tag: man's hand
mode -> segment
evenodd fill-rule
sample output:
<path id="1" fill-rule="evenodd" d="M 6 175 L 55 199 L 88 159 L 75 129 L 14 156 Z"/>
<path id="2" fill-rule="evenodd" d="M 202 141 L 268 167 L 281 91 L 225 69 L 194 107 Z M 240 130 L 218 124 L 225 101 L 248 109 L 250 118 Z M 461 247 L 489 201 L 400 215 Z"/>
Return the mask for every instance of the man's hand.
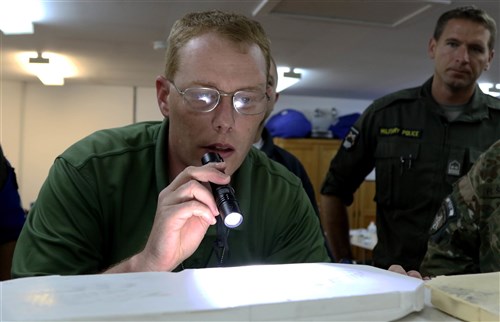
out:
<path id="1" fill-rule="evenodd" d="M 422 277 L 420 273 L 419 272 L 414 270 L 406 271 L 405 271 L 403 267 L 399 265 L 391 265 L 388 270 L 393 272 L 408 276 L 424 280 L 428 280 L 431 278 L 427 277 Z"/>
<path id="2" fill-rule="evenodd" d="M 224 162 L 210 163 L 200 167 L 191 166 L 186 168 L 174 179 L 170 185 L 160 192 L 157 207 L 154 223 L 146 245 L 143 251 L 107 271 L 108 272 L 143 271 L 170 271 L 174 269 L 193 253 L 198 247 L 205 235 L 210 225 L 215 224 L 218 213 L 217 207 L 209 186 L 208 181 L 221 185 L 229 183 L 231 177 L 223 172 L 226 166 Z"/>

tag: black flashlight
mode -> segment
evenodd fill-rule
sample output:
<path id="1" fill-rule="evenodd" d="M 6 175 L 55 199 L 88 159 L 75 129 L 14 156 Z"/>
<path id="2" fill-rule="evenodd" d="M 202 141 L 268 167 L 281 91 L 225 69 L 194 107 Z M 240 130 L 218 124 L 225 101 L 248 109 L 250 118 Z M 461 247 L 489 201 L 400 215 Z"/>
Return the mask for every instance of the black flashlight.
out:
<path id="1" fill-rule="evenodd" d="M 240 210 L 238 202 L 236 199 L 234 190 L 229 184 L 225 185 L 220 185 L 210 182 L 212 190 L 217 206 L 220 215 L 226 227 L 230 228 L 234 228 L 239 226 L 243 222 L 243 217 Z M 223 162 L 222 157 L 217 153 L 209 152 L 204 154 L 201 160 L 203 165 L 204 165 L 210 162 Z"/>

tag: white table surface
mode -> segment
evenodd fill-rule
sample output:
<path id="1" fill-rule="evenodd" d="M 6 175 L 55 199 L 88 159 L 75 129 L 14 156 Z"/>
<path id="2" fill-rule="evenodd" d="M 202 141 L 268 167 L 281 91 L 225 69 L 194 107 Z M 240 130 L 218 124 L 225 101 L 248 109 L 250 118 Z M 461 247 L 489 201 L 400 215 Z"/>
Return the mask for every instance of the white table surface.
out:
<path id="1" fill-rule="evenodd" d="M 50 320 L 190 320 L 243 320 L 247 321 L 296 320 L 386 321 L 390 320 L 411 321 L 422 321 L 428 319 L 433 321 L 450 320 L 447 316 L 424 304 L 425 287 L 423 281 L 369 266 L 326 263 L 307 264 L 272 265 L 186 270 L 180 273 L 137 273 L 98 275 L 33 277 L 1 282 L 1 321 L 27 320 L 31 321 Z"/>

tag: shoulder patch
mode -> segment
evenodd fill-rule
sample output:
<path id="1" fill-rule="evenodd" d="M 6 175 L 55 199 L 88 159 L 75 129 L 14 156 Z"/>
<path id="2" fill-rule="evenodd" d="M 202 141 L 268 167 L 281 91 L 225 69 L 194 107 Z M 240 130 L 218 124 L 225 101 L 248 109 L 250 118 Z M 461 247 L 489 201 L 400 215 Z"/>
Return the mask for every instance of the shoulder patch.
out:
<path id="1" fill-rule="evenodd" d="M 450 218 L 455 216 L 455 207 L 452 200 L 448 197 L 443 201 L 443 202 L 438 212 L 435 217 L 433 224 L 431 225 L 430 232 L 431 235 L 435 233 L 441 229 L 445 224 L 448 220 Z"/>
<path id="2" fill-rule="evenodd" d="M 356 128 L 352 127 L 351 127 L 348 133 L 344 139 L 344 140 L 342 145 L 344 149 L 348 150 L 355 146 L 356 145 L 359 133 L 359 132 Z"/>

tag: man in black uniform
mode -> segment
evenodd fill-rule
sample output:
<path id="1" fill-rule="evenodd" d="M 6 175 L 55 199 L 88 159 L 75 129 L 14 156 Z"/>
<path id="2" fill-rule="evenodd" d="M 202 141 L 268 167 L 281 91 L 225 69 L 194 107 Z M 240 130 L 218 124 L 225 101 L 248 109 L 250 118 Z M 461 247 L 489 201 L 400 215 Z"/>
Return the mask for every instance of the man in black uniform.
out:
<path id="1" fill-rule="evenodd" d="M 319 217 L 319 211 L 316 200 L 314 189 L 306 171 L 299 159 L 289 152 L 273 143 L 273 138 L 265 126 L 265 122 L 272 111 L 279 97 L 279 93 L 276 92 L 278 78 L 275 60 L 271 58 L 268 84 L 272 90 L 268 104 L 269 106 L 264 119 L 260 125 L 255 138 L 254 146 L 262 151 L 271 159 L 285 166 L 290 171 L 300 178 L 303 186 L 314 208 Z"/>
<path id="2" fill-rule="evenodd" d="M 428 47 L 429 56 L 436 62 L 433 76 L 420 87 L 400 91 L 378 99 L 371 104 L 352 128 L 344 140 L 342 147 L 332 162 L 321 191 L 322 223 L 335 258 L 340 261 L 348 261 L 352 258 L 349 240 L 349 225 L 346 206 L 352 203 L 354 192 L 375 166 L 376 172 L 377 233 L 379 241 L 373 252 L 374 265 L 386 269 L 392 264 L 398 264 L 407 270 L 418 270 L 426 250 L 429 230 L 441 202 L 451 191 L 452 183 L 467 172 L 479 155 L 500 137 L 500 100 L 482 93 L 476 82 L 483 70 L 488 70 L 493 58 L 496 33 L 496 22 L 483 11 L 474 7 L 461 7 L 446 12 L 439 18 Z"/>

